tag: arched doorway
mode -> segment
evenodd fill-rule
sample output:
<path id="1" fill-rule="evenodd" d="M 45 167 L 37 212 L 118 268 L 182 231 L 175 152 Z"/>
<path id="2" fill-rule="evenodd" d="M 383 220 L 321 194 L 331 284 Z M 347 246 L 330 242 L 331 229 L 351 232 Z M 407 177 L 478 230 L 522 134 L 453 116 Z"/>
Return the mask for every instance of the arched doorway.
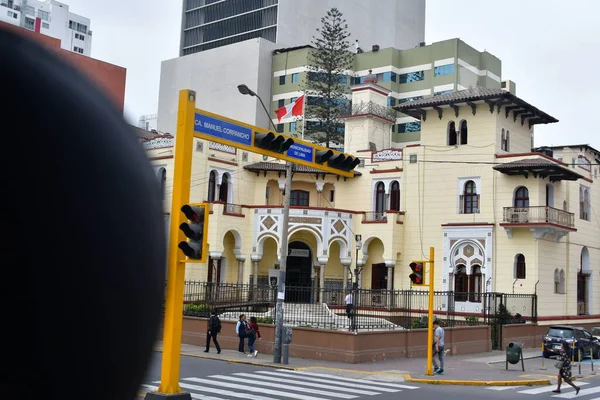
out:
<path id="1" fill-rule="evenodd" d="M 311 298 L 312 274 L 312 255 L 310 247 L 305 243 L 298 241 L 292 241 L 288 247 L 288 252 L 286 272 L 286 291 L 285 298 L 286 302 L 299 303 L 309 303 Z"/>

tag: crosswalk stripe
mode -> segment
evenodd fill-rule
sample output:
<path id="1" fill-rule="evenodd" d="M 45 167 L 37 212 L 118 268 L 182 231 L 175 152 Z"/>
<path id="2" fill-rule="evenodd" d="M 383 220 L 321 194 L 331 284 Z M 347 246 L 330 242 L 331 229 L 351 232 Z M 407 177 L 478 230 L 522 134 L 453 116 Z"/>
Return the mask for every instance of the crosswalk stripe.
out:
<path id="1" fill-rule="evenodd" d="M 317 382 L 343 385 L 347 388 L 354 388 L 374 390 L 378 391 L 387 392 L 396 392 L 401 391 L 398 389 L 393 389 L 385 387 L 376 386 L 378 383 L 374 381 L 367 381 L 364 383 L 359 383 L 341 382 L 334 382 L 338 378 L 335 376 L 330 376 L 330 379 L 323 379 L 310 377 L 306 377 L 302 376 L 301 378 L 306 381 L 311 381 L 304 384 L 315 385 L 310 382 Z M 257 371 L 258 374 L 264 374 L 282 377 L 291 377 L 294 375 L 287 373 L 282 373 L 267 371 Z M 353 380 L 355 382 L 358 380 Z M 363 380 L 359 380 L 361 382 Z"/>
<path id="2" fill-rule="evenodd" d="M 209 378 L 226 380 L 249 384 L 250 385 L 259 385 L 273 387 L 283 389 L 296 391 L 339 398 L 346 399 L 350 399 L 357 398 L 358 396 L 336 393 L 321 390 L 298 387 L 287 385 L 279 384 L 268 382 L 260 382 L 256 380 L 250 379 L 241 379 L 237 377 L 232 376 L 220 375 L 210 375 Z M 258 391 L 263 391 L 263 388 L 254 388 Z"/>
<path id="3" fill-rule="evenodd" d="M 291 374 L 313 376 L 334 379 L 342 381 L 355 382 L 364 382 L 368 384 L 374 384 L 380 386 L 385 386 L 403 389 L 418 389 L 418 386 L 413 386 L 384 382 L 375 381 L 371 380 L 366 380 L 354 378 L 345 378 L 327 374 L 307 372 L 303 371 L 294 371 L 279 369 L 276 371 L 287 372 Z"/>
<path id="4" fill-rule="evenodd" d="M 222 395 L 227 396 L 226 399 L 231 397 L 248 399 L 248 394 L 219 389 L 213 388 L 209 388 L 202 386 L 188 384 L 184 383 L 180 383 L 180 387 L 186 389 L 200 391 Z M 277 400 L 276 398 L 261 396 L 251 396 L 255 400 Z"/>
<path id="5" fill-rule="evenodd" d="M 377 395 L 382 394 L 378 392 L 355 389 L 347 387 L 343 387 L 330 385 L 322 384 L 311 382 L 301 381 L 290 379 L 284 379 L 286 378 L 259 375 L 248 373 L 236 373 L 233 375 L 248 377 L 255 379 L 260 379 L 268 381 L 275 382 L 289 383 L 297 385 L 303 385 L 312 387 L 317 388 L 333 390 L 343 392 L 349 392 L 355 394 L 373 395 Z M 394 392 L 397 392 L 401 390 L 391 390 Z"/>
<path id="6" fill-rule="evenodd" d="M 551 397 L 557 398 L 561 398 L 570 399 L 577 397 L 582 397 L 590 394 L 599 393 L 600 391 L 600 387 L 595 387 L 587 389 L 581 390 L 580 391 L 578 396 L 575 391 L 576 390 L 572 390 L 571 392 L 563 394 L 558 394 Z"/>
<path id="7" fill-rule="evenodd" d="M 193 399 L 210 400 L 223 400 L 225 399 L 202 395 L 193 393 L 189 393 Z M 145 384 L 141 386 L 147 388 L 152 391 L 156 391 L 158 390 L 158 386 L 148 385 Z"/>
<path id="8" fill-rule="evenodd" d="M 520 388 L 522 386 L 492 386 L 494 387 L 489 387 L 487 388 L 488 390 L 501 391 L 512 389 Z"/>
<path id="9" fill-rule="evenodd" d="M 556 386 L 552 385 L 548 386 L 546 386 L 520 391 L 517 393 L 527 394 L 531 394 L 533 395 L 543 393 L 550 392 L 553 390 L 555 390 Z M 577 385 L 583 386 L 581 385 L 587 385 L 590 383 L 582 382 Z"/>
<path id="10" fill-rule="evenodd" d="M 263 394 L 272 395 L 281 397 L 285 397 L 292 398 L 300 400 L 328 400 L 320 397 L 316 397 L 286 392 L 264 388 L 258 388 L 251 386 L 231 383 L 206 379 L 191 377 L 184 380 L 195 382 L 198 383 L 203 383 L 208 385 L 226 387 L 234 389 L 238 389 L 242 390 L 246 393 L 251 392 L 259 392 Z M 246 397 L 252 397 L 255 395 L 249 395 Z"/>

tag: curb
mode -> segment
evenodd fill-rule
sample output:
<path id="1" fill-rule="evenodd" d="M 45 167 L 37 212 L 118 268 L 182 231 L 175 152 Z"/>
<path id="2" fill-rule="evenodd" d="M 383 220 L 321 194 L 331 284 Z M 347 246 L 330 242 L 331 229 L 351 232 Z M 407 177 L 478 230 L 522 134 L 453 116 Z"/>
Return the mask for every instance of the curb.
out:
<path id="1" fill-rule="evenodd" d="M 272 368 L 282 369 L 289 370 L 298 370 L 298 368 L 285 366 L 285 365 L 267 363 L 263 363 L 255 361 L 249 361 L 233 359 L 222 358 L 213 356 L 207 356 L 188 353 L 180 353 L 181 356 L 191 357 L 221 361 L 225 362 L 241 364 Z M 155 348 L 154 352 L 162 353 L 162 350 L 156 350 Z"/>
<path id="2" fill-rule="evenodd" d="M 406 381 L 408 382 L 429 384 L 436 385 L 451 385 L 474 386 L 525 386 L 548 385 L 552 383 L 547 379 L 527 380 L 499 381 L 480 381 L 458 380 L 427 379 L 413 378 L 409 376 Z"/>

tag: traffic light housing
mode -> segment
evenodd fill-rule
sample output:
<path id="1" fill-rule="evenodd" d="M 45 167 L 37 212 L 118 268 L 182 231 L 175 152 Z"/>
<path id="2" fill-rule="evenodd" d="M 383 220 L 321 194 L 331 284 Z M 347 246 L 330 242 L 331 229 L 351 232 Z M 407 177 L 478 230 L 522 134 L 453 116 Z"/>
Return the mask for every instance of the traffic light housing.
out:
<path id="1" fill-rule="evenodd" d="M 180 242 L 178 246 L 189 259 L 196 260 L 203 262 L 207 261 L 208 218 L 209 212 L 209 203 L 200 203 L 202 204 L 184 205 L 181 210 L 189 222 L 180 223 L 180 229 L 189 240 Z"/>
<path id="2" fill-rule="evenodd" d="M 294 143 L 294 140 L 290 137 L 284 135 L 276 134 L 272 132 L 265 133 L 261 133 L 255 132 L 254 139 L 254 146 L 269 151 L 281 154 L 285 153 Z"/>
<path id="3" fill-rule="evenodd" d="M 335 155 L 328 160 L 328 166 L 335 169 L 339 169 L 345 171 L 350 171 L 357 167 L 360 163 L 360 159 L 352 156 L 340 153 Z"/>
<path id="4" fill-rule="evenodd" d="M 315 163 L 320 164 L 322 164 L 328 161 L 334 154 L 335 153 L 331 150 L 317 150 L 315 154 Z"/>
<path id="5" fill-rule="evenodd" d="M 413 285 L 424 285 L 424 269 L 425 261 L 412 261 L 409 265 L 412 271 L 412 272 L 409 276 L 410 279 Z"/>

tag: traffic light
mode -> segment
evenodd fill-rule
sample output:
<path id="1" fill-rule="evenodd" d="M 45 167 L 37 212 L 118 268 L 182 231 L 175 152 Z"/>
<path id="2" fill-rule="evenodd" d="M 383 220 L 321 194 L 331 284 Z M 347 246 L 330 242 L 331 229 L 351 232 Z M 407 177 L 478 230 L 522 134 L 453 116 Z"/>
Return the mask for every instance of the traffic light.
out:
<path id="1" fill-rule="evenodd" d="M 332 150 L 317 150 L 316 152 L 315 159 L 315 163 L 322 164 L 329 160 L 334 154 Z"/>
<path id="2" fill-rule="evenodd" d="M 328 160 L 329 167 L 346 171 L 350 171 L 360 164 L 360 160 L 359 158 L 346 155 L 340 153 L 334 156 Z"/>
<path id="3" fill-rule="evenodd" d="M 294 140 L 292 138 L 281 135 L 277 135 L 271 132 L 265 133 L 260 133 L 256 132 L 254 138 L 254 143 L 255 147 L 274 152 L 283 154 L 294 144 Z"/>
<path id="4" fill-rule="evenodd" d="M 423 276 L 424 264 L 426 264 L 422 261 L 414 261 L 409 264 L 409 265 L 412 271 L 412 272 L 409 276 L 410 279 L 413 285 L 424 285 Z"/>
<path id="5" fill-rule="evenodd" d="M 194 205 L 184 205 L 181 210 L 189 221 L 181 224 L 180 228 L 189 240 L 180 242 L 178 246 L 188 258 L 202 262 L 206 262 L 207 256 L 207 235 L 209 208 L 208 202 Z"/>

